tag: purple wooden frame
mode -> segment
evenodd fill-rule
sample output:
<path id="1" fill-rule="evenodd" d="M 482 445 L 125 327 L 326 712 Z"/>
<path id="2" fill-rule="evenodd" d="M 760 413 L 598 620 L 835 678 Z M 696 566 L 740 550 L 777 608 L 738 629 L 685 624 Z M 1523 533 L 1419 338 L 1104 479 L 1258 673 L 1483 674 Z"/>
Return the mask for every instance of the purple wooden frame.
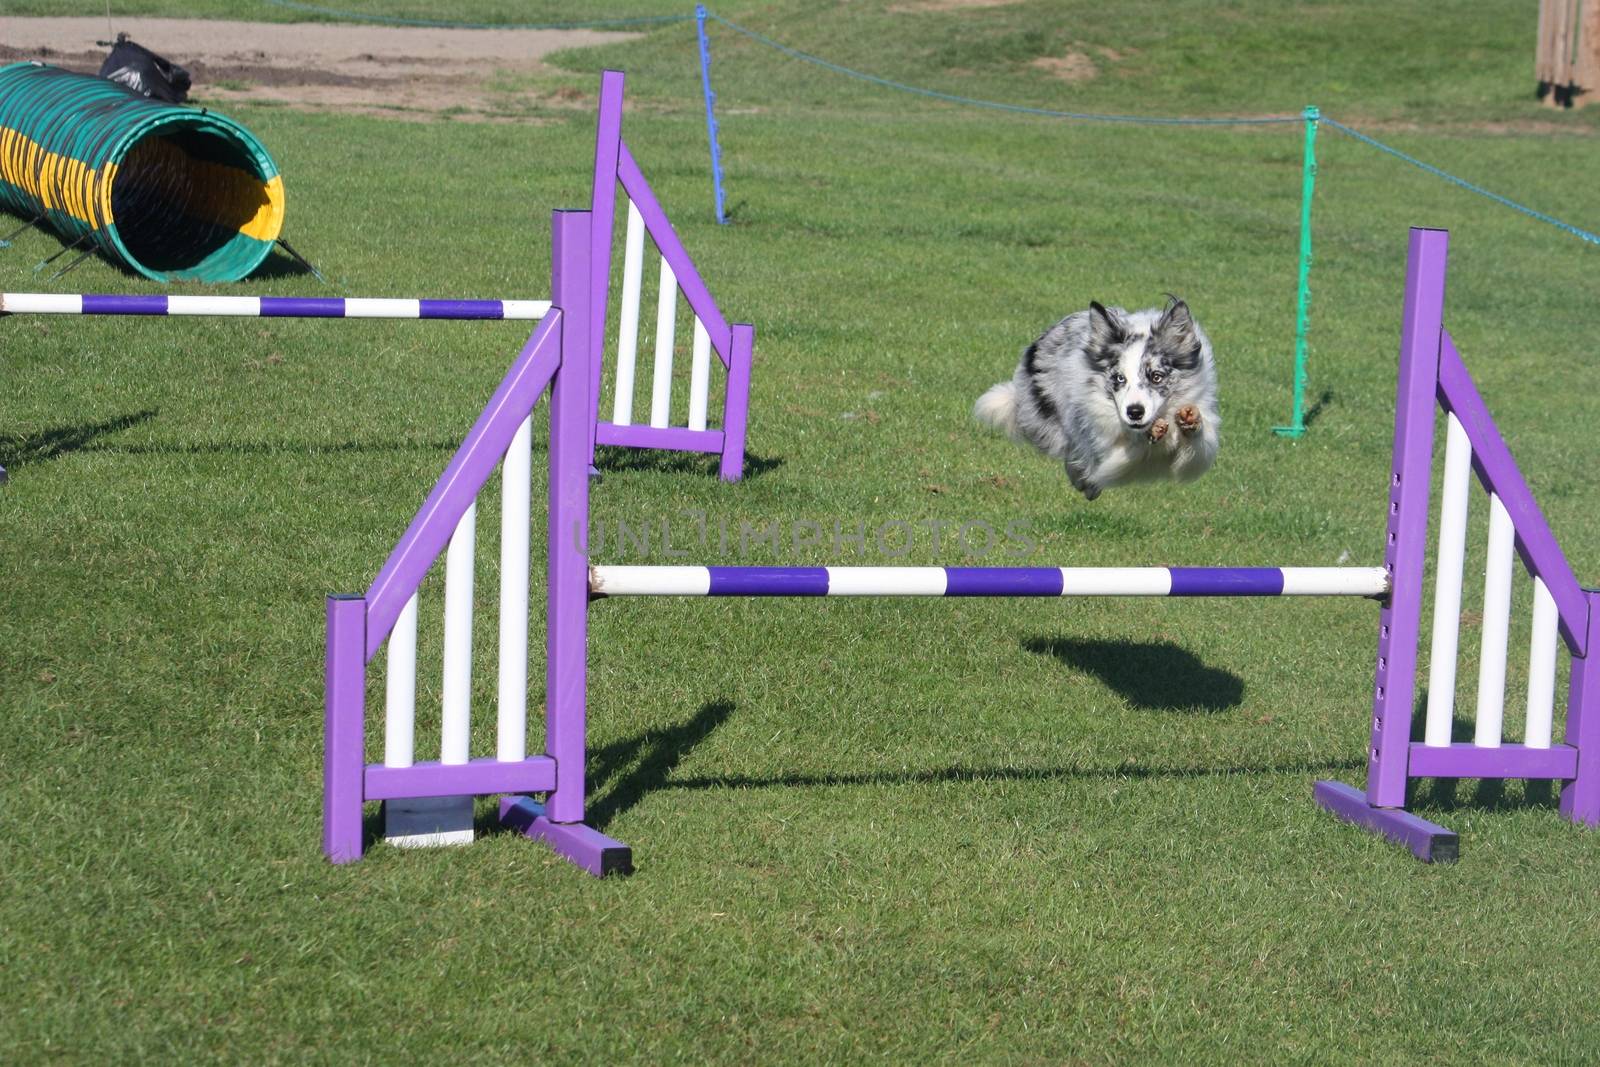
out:
<path id="1" fill-rule="evenodd" d="M 1381 612 L 1366 793 L 1337 782 L 1317 782 L 1315 801 L 1334 814 L 1402 844 L 1424 861 L 1455 860 L 1459 849 L 1453 833 L 1405 810 L 1409 783 L 1419 777 L 1562 780 L 1561 811 L 1577 823 L 1600 826 L 1600 656 L 1591 656 L 1600 623 L 1600 593 L 1581 589 L 1443 324 L 1448 232 L 1414 228 L 1410 234 L 1397 393 L 1394 450 L 1384 564 L 1390 575 L 1391 597 Z M 1465 429 L 1473 454 L 1473 468 L 1483 488 L 1501 498 L 1514 525 L 1516 549 L 1529 573 L 1543 580 L 1557 605 L 1560 632 L 1572 657 L 1565 742 L 1542 750 L 1515 744 L 1491 748 L 1462 744 L 1433 748 L 1411 741 L 1436 405 L 1455 415 Z"/>
<path id="2" fill-rule="evenodd" d="M 753 327 L 725 321 L 620 136 L 624 78 L 610 70 L 602 75 L 591 211 L 555 211 L 552 218 L 552 307 L 519 354 L 365 594 L 327 598 L 324 800 L 324 851 L 336 863 L 359 859 L 363 851 L 363 804 L 368 800 L 508 794 L 499 805 L 503 823 L 541 840 L 596 876 L 631 870 L 631 851 L 585 824 L 588 561 L 578 546 L 588 525 L 589 466 L 596 443 L 719 454 L 721 478 L 735 482 L 742 474 Z M 476 759 L 458 766 L 427 762 L 400 769 L 365 762 L 366 669 L 546 388 L 550 389 L 546 721 L 545 752 L 519 761 Z M 654 240 L 673 267 L 695 312 L 705 322 L 728 373 L 723 429 L 702 431 L 615 426 L 598 420 L 598 398 L 617 182 L 636 200 Z M 517 794 L 546 793 L 544 804 Z"/>
<path id="3" fill-rule="evenodd" d="M 334 863 L 359 859 L 363 850 L 363 805 L 366 801 L 416 797 L 548 793 L 547 807 L 518 796 L 501 803 L 505 823 L 540 840 L 597 876 L 632 869 L 629 849 L 584 825 L 588 563 L 571 531 L 586 528 L 588 512 L 588 462 L 593 440 L 591 312 L 593 299 L 591 212 L 556 211 L 552 222 L 552 307 L 512 365 L 365 595 L 328 597 L 324 850 Z M 547 626 L 546 752 L 517 761 L 477 759 L 461 765 L 422 763 L 403 769 L 364 763 L 365 671 L 399 616 L 548 385 L 550 389 L 549 544 Z"/>
<path id="4" fill-rule="evenodd" d="M 729 324 L 697 270 L 655 194 L 621 136 L 623 75 L 609 70 L 602 77 L 592 192 L 595 223 L 590 242 L 591 276 L 596 297 L 591 313 L 591 344 L 594 350 L 590 381 L 596 431 L 593 444 L 719 454 L 719 477 L 725 481 L 739 481 L 743 472 L 754 327 L 748 324 Z M 604 330 L 608 306 L 617 183 L 638 209 L 649 235 L 675 275 L 678 286 L 707 331 L 714 352 L 726 370 L 722 429 L 699 430 L 614 424 L 599 418 Z"/>

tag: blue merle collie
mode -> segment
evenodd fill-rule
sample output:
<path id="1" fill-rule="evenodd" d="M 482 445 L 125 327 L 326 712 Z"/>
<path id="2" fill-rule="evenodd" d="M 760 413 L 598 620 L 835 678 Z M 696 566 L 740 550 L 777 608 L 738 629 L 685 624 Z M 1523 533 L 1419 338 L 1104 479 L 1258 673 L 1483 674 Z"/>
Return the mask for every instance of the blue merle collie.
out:
<path id="1" fill-rule="evenodd" d="M 1063 462 L 1071 484 L 1091 501 L 1107 488 L 1125 483 L 1169 477 L 1180 482 L 1195 479 L 1212 465 L 1219 447 L 1216 373 L 1210 341 L 1183 301 L 1173 296 L 1165 308 L 1130 311 L 1097 303 L 1060 321 L 1026 348 L 1013 378 L 989 389 L 977 401 L 974 414 L 982 422 Z"/>

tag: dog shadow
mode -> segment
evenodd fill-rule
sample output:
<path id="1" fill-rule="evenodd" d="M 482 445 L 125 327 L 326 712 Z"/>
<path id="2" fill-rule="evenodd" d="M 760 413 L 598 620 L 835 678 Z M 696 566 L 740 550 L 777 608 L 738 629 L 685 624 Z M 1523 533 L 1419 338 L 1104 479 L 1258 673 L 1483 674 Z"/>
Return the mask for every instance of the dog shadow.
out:
<path id="1" fill-rule="evenodd" d="M 1168 641 L 1133 642 L 1050 637 L 1029 637 L 1021 642 L 1026 651 L 1052 656 L 1070 668 L 1092 674 L 1123 697 L 1131 706 L 1142 710 L 1215 713 L 1235 708 L 1243 704 L 1244 681 L 1232 672 L 1208 666 L 1188 650 Z"/>

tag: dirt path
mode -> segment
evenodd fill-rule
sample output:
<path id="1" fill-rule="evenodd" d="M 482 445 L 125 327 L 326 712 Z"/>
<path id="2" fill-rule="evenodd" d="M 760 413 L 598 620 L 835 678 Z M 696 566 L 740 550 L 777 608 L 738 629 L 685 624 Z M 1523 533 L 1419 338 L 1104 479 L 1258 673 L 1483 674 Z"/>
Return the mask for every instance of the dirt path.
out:
<path id="1" fill-rule="evenodd" d="M 118 17 L 113 28 L 191 71 L 197 98 L 224 104 L 236 100 L 270 100 L 301 108 L 367 113 L 424 121 L 448 110 L 458 118 L 489 118 L 511 115 L 531 105 L 567 102 L 560 92 L 541 97 L 532 77 L 551 71 L 541 60 L 553 51 L 630 39 L 634 34 L 588 30 L 467 30 L 316 23 L 255 23 L 203 20 Z M 0 18 L 0 63 L 36 59 L 74 70 L 96 72 L 109 49 L 96 44 L 108 38 L 105 18 Z"/>

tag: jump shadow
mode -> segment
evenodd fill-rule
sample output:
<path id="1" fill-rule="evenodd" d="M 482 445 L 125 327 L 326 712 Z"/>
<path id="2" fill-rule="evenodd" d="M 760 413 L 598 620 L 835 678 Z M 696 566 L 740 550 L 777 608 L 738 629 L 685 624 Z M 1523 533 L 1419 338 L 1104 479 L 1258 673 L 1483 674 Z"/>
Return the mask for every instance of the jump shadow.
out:
<path id="1" fill-rule="evenodd" d="M 669 779 L 674 769 L 734 712 L 733 702 L 716 700 L 703 706 L 693 717 L 673 728 L 643 733 L 591 751 L 587 760 L 590 800 L 586 807 L 586 824 L 602 832 L 608 824 L 653 792 L 672 786 Z M 475 837 L 484 837 L 510 832 L 500 823 L 495 805 L 479 803 L 473 818 Z M 382 807 L 366 809 L 363 815 L 364 849 L 383 840 Z"/>
<path id="2" fill-rule="evenodd" d="M 299 442 L 218 442 L 189 444 L 170 442 L 119 444 L 96 444 L 87 447 L 86 451 L 133 456 L 146 455 L 198 456 L 203 455 L 282 455 L 303 456 L 352 453 L 452 452 L 460 446 L 458 440 L 438 441 L 386 441 L 373 442 L 351 441 L 319 443 Z"/>
<path id="3" fill-rule="evenodd" d="M 1554 810 L 1559 807 L 1559 793 L 1553 780 L 1522 780 L 1523 789 L 1518 793 L 1507 790 L 1507 779 L 1485 779 L 1434 778 L 1430 779 L 1413 779 L 1408 785 L 1407 807 L 1419 804 L 1443 812 L 1466 810 L 1489 812 L 1503 812 L 1532 809 Z M 1459 785 L 1464 781 L 1476 781 L 1472 789 L 1463 792 Z"/>
<path id="4" fill-rule="evenodd" d="M 645 473 L 715 475 L 719 470 L 720 458 L 714 454 L 703 454 L 672 452 L 656 449 L 637 449 L 618 446 L 601 446 L 597 449 L 595 464 L 602 475 L 609 472 L 641 472 Z M 761 476 L 784 465 L 785 460 L 780 457 L 764 457 L 747 453 L 744 460 L 744 476 L 746 480 Z"/>
<path id="5" fill-rule="evenodd" d="M 0 433 L 0 467 L 12 471 L 29 465 L 43 463 L 89 448 L 99 438 L 125 430 L 155 418 L 159 410 L 148 409 L 98 422 L 60 426 L 30 433 Z"/>
<path id="6" fill-rule="evenodd" d="M 1171 642 L 1140 642 L 1033 637 L 1022 640 L 1025 650 L 1055 657 L 1068 667 L 1095 675 L 1135 707 L 1144 710 L 1215 713 L 1241 706 L 1245 684 L 1238 675 L 1205 664 L 1189 651 Z"/>
<path id="7" fill-rule="evenodd" d="M 1407 783 L 1407 807 L 1419 804 L 1444 812 L 1451 812 L 1465 809 L 1492 812 L 1528 809 L 1556 809 L 1559 805 L 1559 793 L 1553 780 L 1523 779 L 1520 795 L 1508 792 L 1507 783 L 1511 779 L 1466 779 L 1450 777 L 1435 777 L 1424 779 L 1410 779 Z M 1413 712 L 1411 741 L 1418 744 L 1425 739 L 1425 722 L 1429 691 L 1426 686 L 1419 686 Z M 1472 737 L 1475 726 L 1474 720 L 1452 714 L 1451 738 L 1460 740 Z M 1475 782 L 1473 788 L 1464 792 L 1459 787 L 1463 781 Z"/>
<path id="8" fill-rule="evenodd" d="M 1358 770 L 1367 766 L 1363 757 L 1332 760 L 1302 760 L 1276 764 L 1225 764 L 1214 766 L 1154 767 L 1128 762 L 1113 766 L 1081 768 L 951 767 L 914 771 L 871 771 L 851 773 L 789 774 L 768 776 L 730 775 L 684 777 L 662 783 L 658 788 L 669 790 L 746 789 L 801 787 L 849 787 L 948 784 L 952 783 L 1085 781 L 1108 780 L 1170 780 L 1201 779 L 1213 776 L 1312 774 L 1322 776 Z"/>
<path id="9" fill-rule="evenodd" d="M 610 744 L 593 752 L 589 760 L 589 789 L 595 798 L 587 806 L 589 824 L 600 830 L 636 805 L 649 794 L 670 786 L 670 777 L 675 768 L 692 753 L 695 748 L 727 720 L 734 710 L 733 702 L 721 700 L 707 703 L 691 718 L 677 726 L 661 731 L 648 732 Z"/>
<path id="10" fill-rule="evenodd" d="M 1148 766 L 1129 761 L 1101 767 L 1039 768 L 956 766 L 915 771 L 909 770 L 755 775 L 710 775 L 673 777 L 673 773 L 697 747 L 730 717 L 736 707 L 731 701 L 721 700 L 704 704 L 696 714 L 676 727 L 634 735 L 591 752 L 588 761 L 591 800 L 587 807 L 587 824 L 600 831 L 655 792 L 743 789 L 936 785 L 951 783 L 1159 780 L 1205 779 L 1214 776 L 1308 775 L 1331 776 L 1361 770 L 1367 765 L 1364 757 L 1248 764 L 1224 763 L 1213 766 Z M 493 805 L 481 806 L 474 819 L 475 835 L 482 837 L 508 832 L 499 822 Z M 369 808 L 363 815 L 365 848 L 382 841 L 382 808 Z"/>

